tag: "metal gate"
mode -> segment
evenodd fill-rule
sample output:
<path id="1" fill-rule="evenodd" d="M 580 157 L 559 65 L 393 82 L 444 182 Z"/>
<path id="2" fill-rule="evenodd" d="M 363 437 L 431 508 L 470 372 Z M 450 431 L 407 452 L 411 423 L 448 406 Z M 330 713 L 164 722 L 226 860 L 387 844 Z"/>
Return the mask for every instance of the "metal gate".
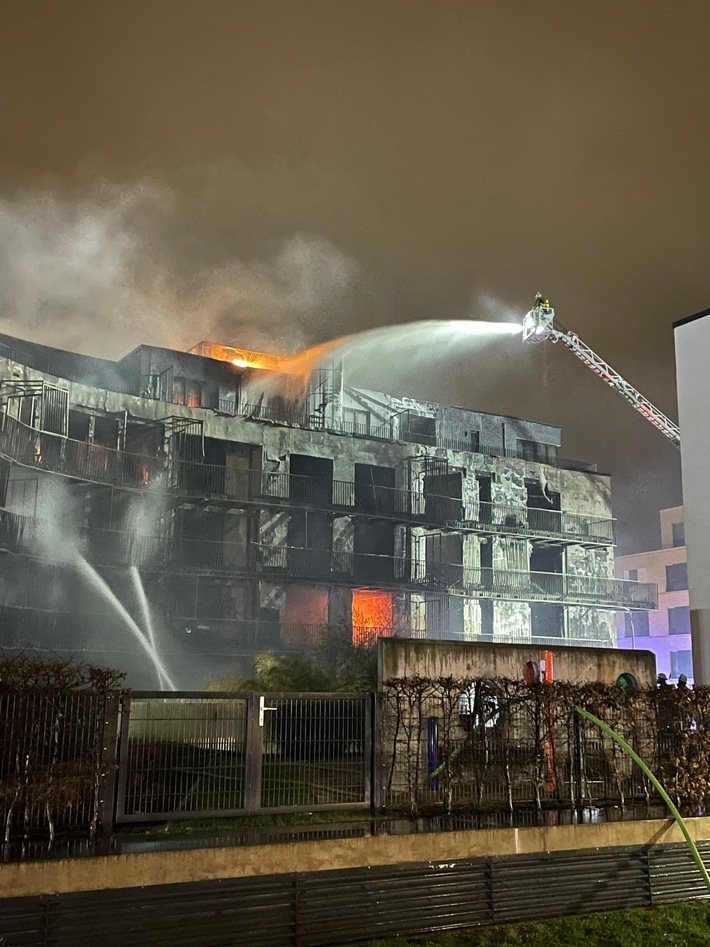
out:
<path id="1" fill-rule="evenodd" d="M 371 798 L 371 710 L 369 694 L 294 694 L 174 693 L 135 693 L 126 696 L 123 702 L 115 822 L 122 823 L 232 816 L 251 813 L 367 807 Z"/>

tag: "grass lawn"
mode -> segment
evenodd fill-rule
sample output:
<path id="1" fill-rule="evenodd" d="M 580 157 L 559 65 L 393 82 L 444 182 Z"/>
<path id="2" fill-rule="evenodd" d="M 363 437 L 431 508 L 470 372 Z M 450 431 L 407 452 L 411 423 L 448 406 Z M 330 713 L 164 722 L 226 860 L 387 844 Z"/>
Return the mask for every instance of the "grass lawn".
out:
<path id="1" fill-rule="evenodd" d="M 361 947 L 577 947 L 666 947 L 699 947 L 710 944 L 710 904 L 703 902 L 677 904 L 661 908 L 632 910 L 575 917 L 567 917 L 495 927 L 481 928 L 411 937 L 400 937 L 371 941 Z"/>

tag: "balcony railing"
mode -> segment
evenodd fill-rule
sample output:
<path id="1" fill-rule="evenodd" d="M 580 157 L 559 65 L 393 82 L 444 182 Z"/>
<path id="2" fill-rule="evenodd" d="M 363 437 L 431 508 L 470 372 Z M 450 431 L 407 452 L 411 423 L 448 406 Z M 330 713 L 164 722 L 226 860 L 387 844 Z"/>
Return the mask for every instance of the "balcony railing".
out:
<path id="1" fill-rule="evenodd" d="M 166 656 L 193 651 L 201 655 L 226 656 L 272 650 L 283 653 L 304 651 L 325 644 L 331 636 L 350 638 L 360 644 L 373 645 L 377 637 L 407 634 L 390 628 L 346 627 L 321 624 L 300 624 L 241 619 L 199 619 L 192 616 L 173 616 L 168 619 L 169 634 L 161 638 L 161 655 Z M 11 607 L 0 605 L 0 622 L 3 632 L 3 646 L 4 650 L 47 647 L 50 641 L 53 653 L 67 649 L 74 652 L 83 650 L 108 653 L 131 649 L 133 645 L 130 636 L 123 637 L 96 635 L 96 627 L 112 616 L 111 610 L 85 612 L 51 611 L 30 607 Z"/>
<path id="2" fill-rule="evenodd" d="M 359 626 L 348 627 L 323 624 L 292 624 L 245 619 L 198 619 L 193 616 L 173 616 L 169 621 L 170 634 L 161 641 L 161 653 L 165 656 L 193 651 L 202 655 L 225 657 L 268 650 L 282 653 L 306 651 L 324 644 L 332 637 L 351 638 L 355 644 L 373 646 L 379 637 L 419 638 L 527 645 L 538 648 L 579 647 L 612 648 L 615 643 L 609 638 L 585 638 L 577 636 L 545 636 L 464 634 L 458 629 L 428 629 L 424 631 L 388 626 L 379 627 Z M 123 651 L 132 647 L 131 639 L 96 635 L 96 626 L 112 613 L 51 612 L 30 608 L 12 608 L 0 606 L 0 620 L 3 630 L 3 647 L 8 651 L 15 649 L 24 650 L 29 644 L 41 649 L 51 639 L 52 652 L 89 650 L 93 653 Z"/>
<path id="3" fill-rule="evenodd" d="M 90 561 L 103 566 L 121 566 L 138 565 L 148 570 L 222 574 L 269 574 L 286 578 L 408 588 L 431 592 L 450 591 L 477 597 L 495 597 L 514 600 L 646 609 L 657 607 L 656 585 L 596 576 L 465 567 L 461 564 L 402 557 L 383 556 L 336 550 L 199 540 L 82 527 L 77 530 L 78 551 Z M 0 549 L 34 555 L 42 548 L 38 541 L 46 527 L 44 522 L 2 510 L 0 514 Z"/>
<path id="4" fill-rule="evenodd" d="M 323 417 L 311 415 L 301 406 L 286 404 L 241 404 L 236 397 L 218 399 L 216 410 L 228 415 L 267 421 L 278 424 L 378 440 L 412 442 L 464 452 L 517 459 L 575 470 L 596 472 L 596 464 L 557 457 L 555 448 L 550 452 L 492 444 L 474 444 L 467 439 L 451 437 L 441 433 L 426 435 L 403 432 L 395 433 L 394 419 L 376 425 L 347 422 L 327 423 Z M 58 359 L 47 353 L 28 352 L 17 347 L 0 345 L 0 357 L 39 371 L 59 377 L 65 377 L 66 369 Z M 128 380 L 120 379 L 116 370 L 103 388 L 120 393 L 137 395 Z M 203 404 L 203 409 L 214 410 L 214 404 Z"/>
<path id="5" fill-rule="evenodd" d="M 165 460 L 131 453 L 71 439 L 55 434 L 38 431 L 3 413 L 0 416 L 0 454 L 24 465 L 88 481 L 128 488 L 144 486 L 165 477 Z"/>
<path id="6" fill-rule="evenodd" d="M 134 454 L 38 431 L 5 414 L 0 414 L 0 454 L 24 465 L 84 480 L 126 488 L 150 488 L 192 496 L 211 496 L 253 503 L 277 502 L 285 505 L 323 509 L 466 530 L 554 538 L 573 543 L 613 544 L 613 519 L 590 514 L 530 508 L 523 505 L 485 502 L 465 504 L 460 499 L 378 485 L 366 486 L 350 481 L 328 481 L 276 472 L 248 470 Z"/>
<path id="7" fill-rule="evenodd" d="M 429 435 L 404 431 L 396 433 L 393 419 L 377 425 L 362 425 L 341 421 L 336 424 L 308 414 L 302 407 L 285 404 L 241 404 L 233 399 L 221 399 L 218 410 L 231 415 L 271 422 L 277 424 L 352 436 L 360 436 L 381 440 L 419 443 L 433 447 L 441 447 L 456 451 L 517 459 L 569 469 L 596 472 L 596 465 L 586 462 L 558 457 L 554 446 L 550 452 L 542 450 L 548 445 L 540 445 L 540 450 L 497 444 L 474 443 L 466 439 L 454 438 L 438 433 Z"/>

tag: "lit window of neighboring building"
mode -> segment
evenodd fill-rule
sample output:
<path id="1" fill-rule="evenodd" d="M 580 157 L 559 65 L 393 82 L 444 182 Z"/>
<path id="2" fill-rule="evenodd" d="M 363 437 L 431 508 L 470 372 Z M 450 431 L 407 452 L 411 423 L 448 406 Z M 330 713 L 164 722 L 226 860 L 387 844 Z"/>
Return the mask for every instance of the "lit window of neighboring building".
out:
<path id="1" fill-rule="evenodd" d="M 684 526 L 684 522 L 672 523 L 672 538 L 674 547 L 680 547 L 685 546 Z"/>
<path id="2" fill-rule="evenodd" d="M 668 608 L 668 614 L 669 634 L 673 635 L 684 634 L 690 634 L 690 611 L 689 606 L 681 606 L 674 608 Z"/>
<path id="3" fill-rule="evenodd" d="M 688 583 L 687 562 L 675 563 L 677 564 L 666 565 L 666 591 L 688 590 Z"/>
<path id="4" fill-rule="evenodd" d="M 670 652 L 671 664 L 671 678 L 677 678 L 680 674 L 684 674 L 688 677 L 693 677 L 692 650 L 682 650 L 680 651 L 674 651 Z"/>
<path id="5" fill-rule="evenodd" d="M 630 638 L 643 637 L 649 636 L 649 612 L 639 612 L 627 613 L 625 614 L 625 636 Z"/>

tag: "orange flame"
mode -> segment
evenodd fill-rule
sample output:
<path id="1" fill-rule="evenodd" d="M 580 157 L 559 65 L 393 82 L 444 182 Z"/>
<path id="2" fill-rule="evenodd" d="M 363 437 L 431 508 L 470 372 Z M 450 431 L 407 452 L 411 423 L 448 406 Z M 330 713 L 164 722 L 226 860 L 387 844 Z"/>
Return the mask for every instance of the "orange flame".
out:
<path id="1" fill-rule="evenodd" d="M 235 368 L 265 370 L 271 373 L 271 381 L 266 388 L 274 395 L 280 395 L 295 401 L 300 400 L 307 388 L 312 372 L 327 355 L 335 350 L 349 337 L 345 336 L 340 338 L 316 345 L 293 355 L 282 355 L 257 352 L 237 347 L 203 341 L 191 349 L 190 353 L 231 363 Z M 257 383 L 261 386 L 265 383 L 262 375 Z"/>
<path id="2" fill-rule="evenodd" d="M 386 635 L 390 633 L 393 615 L 393 601 L 391 593 L 362 589 L 354 589 L 352 593 L 352 610 L 353 644 L 360 646 L 372 644 L 377 635 Z"/>

